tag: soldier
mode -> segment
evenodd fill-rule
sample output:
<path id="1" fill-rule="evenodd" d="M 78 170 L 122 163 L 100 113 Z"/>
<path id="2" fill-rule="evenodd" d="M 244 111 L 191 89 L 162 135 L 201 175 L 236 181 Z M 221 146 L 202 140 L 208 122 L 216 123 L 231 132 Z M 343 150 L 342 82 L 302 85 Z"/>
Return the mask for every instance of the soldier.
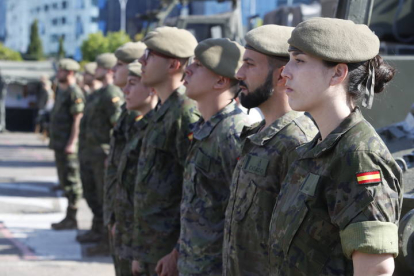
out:
<path id="1" fill-rule="evenodd" d="M 114 232 L 111 229 L 116 220 L 113 213 L 113 200 L 115 192 L 115 187 L 117 180 L 117 170 L 121 156 L 123 150 L 127 141 L 127 137 L 135 122 L 135 120 L 139 114 L 134 110 L 127 110 L 125 103 L 121 107 L 121 113 L 112 132 L 110 144 L 110 149 L 105 177 L 104 188 L 104 225 L 108 227 L 109 233 Z M 115 52 L 117 62 L 113 69 L 114 71 L 114 84 L 122 89 L 126 86 L 128 75 L 128 65 L 142 56 L 146 47 L 144 43 L 140 42 L 135 43 L 129 42 L 118 48 Z M 113 240 L 110 238 L 111 249 L 114 260 L 115 267 L 118 267 L 117 261 L 115 257 L 113 247 Z"/>
<path id="2" fill-rule="evenodd" d="M 241 45 L 228 39 L 208 39 L 199 43 L 195 50 L 194 62 L 187 67 L 185 80 L 186 94 L 189 98 L 195 100 L 202 116 L 193 129 L 192 144 L 186 161 L 183 186 L 183 197 L 181 203 L 181 226 L 179 242 L 179 249 L 178 268 L 180 275 L 222 275 L 222 254 L 224 219 L 224 215 L 229 196 L 229 188 L 233 171 L 240 153 L 240 133 L 249 120 L 248 116 L 238 107 L 234 99 L 238 90 L 238 82 L 235 77 L 237 70 L 241 66 L 244 49 Z"/>
<path id="3" fill-rule="evenodd" d="M 190 125 L 198 120 L 199 116 L 194 102 L 186 97 L 182 85 L 183 76 L 188 59 L 193 56 L 197 41 L 191 33 L 185 30 L 168 27 L 160 27 L 149 33 L 143 40 L 147 47 L 144 55 L 139 60 L 142 65 L 142 81 L 144 85 L 155 89 L 161 101 L 161 106 L 154 115 L 146 131 L 142 144 L 138 165 L 134 204 L 133 262 L 132 267 L 134 275 L 153 275 L 158 260 L 173 250 L 177 242 L 180 228 L 180 206 L 184 164 L 190 144 L 191 134 Z M 160 267 L 164 271 L 168 267 Z"/>
<path id="4" fill-rule="evenodd" d="M 302 113 L 291 111 L 286 93 L 285 79 L 280 75 L 287 61 L 287 41 L 293 28 L 274 25 L 265 25 L 252 30 L 246 34 L 246 49 L 243 59 L 244 63 L 237 74 L 242 91 L 240 96 L 241 104 L 247 108 L 259 107 L 263 114 L 265 119 L 261 122 L 244 129 L 241 136 L 244 141 L 241 155 L 233 174 L 230 198 L 226 213 L 223 253 L 223 265 L 224 275 L 268 275 L 269 271 L 268 260 L 268 242 L 270 218 L 282 182 L 292 161 L 292 152 L 300 145 L 312 139 L 318 130 L 310 119 Z"/>
<path id="5" fill-rule="evenodd" d="M 284 181 L 272 217 L 270 229 L 270 252 L 271 275 L 392 275 L 394 268 L 394 258 L 398 253 L 398 225 L 402 202 L 401 171 L 383 142 L 374 129 L 363 117 L 356 103 L 357 98 L 362 98 L 362 105 L 371 108 L 374 93 L 380 93 L 393 77 L 394 69 L 387 65 L 378 54 L 380 45 L 378 37 L 365 25 L 346 20 L 327 18 L 314 18 L 297 25 L 289 40 L 290 60 L 281 74 L 287 79 L 287 92 L 290 105 L 294 110 L 309 111 L 321 131 L 312 141 L 298 148 L 299 158 L 292 164 Z"/>
<path id="6" fill-rule="evenodd" d="M 96 62 L 90 62 L 84 65 L 84 75 L 83 73 L 84 79 L 84 87 L 83 91 L 85 95 L 86 98 L 92 93 L 102 87 L 102 83 L 99 80 L 95 79 L 95 73 L 97 66 Z"/>
<path id="7" fill-rule="evenodd" d="M 76 84 L 76 72 L 80 67 L 78 63 L 71 59 L 62 59 L 59 63 L 57 78 L 59 84 L 56 95 L 55 103 L 51 113 L 50 132 L 50 143 L 49 147 L 54 150 L 57 170 L 60 184 L 63 189 L 68 200 L 68 205 L 65 218 L 61 222 L 52 224 L 52 228 L 56 230 L 73 229 L 77 229 L 77 222 L 76 218 L 77 208 L 77 204 L 82 195 L 82 190 L 79 173 L 78 146 L 79 125 L 83 114 L 85 100 L 82 91 Z"/>
<path id="8" fill-rule="evenodd" d="M 123 98 L 122 91 L 117 87 L 113 85 L 113 68 L 116 62 L 116 58 L 113 54 L 105 53 L 97 57 L 97 66 L 95 78 L 102 82 L 103 87 L 93 93 L 85 111 L 85 115 L 81 123 L 81 137 L 85 137 L 80 142 L 80 155 L 81 175 L 84 193 L 84 196 L 93 214 L 93 221 L 91 230 L 77 237 L 78 242 L 95 242 L 103 240 L 107 241 L 106 229 L 103 224 L 103 196 L 105 165 L 109 150 L 110 133 L 118 118 L 121 111 L 120 107 L 123 102 Z M 92 254 L 96 252 L 89 252 Z"/>
<path id="9" fill-rule="evenodd" d="M 150 119 L 153 115 L 159 98 L 148 88 L 143 85 L 141 81 L 141 63 L 132 63 L 128 66 L 129 72 L 128 81 L 127 85 L 124 89 L 127 110 L 139 112 L 134 121 L 134 125 L 129 128 L 126 139 L 127 141 L 120 157 L 117 175 L 116 186 L 114 190 L 115 195 L 113 208 L 115 224 L 114 239 L 116 261 L 115 266 L 117 274 L 123 276 L 132 275 L 131 264 L 133 258 L 132 251 L 132 237 L 134 213 L 133 203 L 134 199 L 135 180 L 137 172 L 137 164 L 143 136 L 148 125 Z"/>

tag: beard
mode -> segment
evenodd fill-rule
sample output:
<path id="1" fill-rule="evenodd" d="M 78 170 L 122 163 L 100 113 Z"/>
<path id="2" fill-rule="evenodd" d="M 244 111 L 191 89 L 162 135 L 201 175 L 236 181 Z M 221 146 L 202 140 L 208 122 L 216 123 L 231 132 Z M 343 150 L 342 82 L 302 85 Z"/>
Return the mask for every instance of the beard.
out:
<path id="1" fill-rule="evenodd" d="M 242 93 L 240 95 L 240 102 L 242 106 L 248 109 L 257 107 L 259 106 L 266 101 L 272 96 L 274 91 L 273 88 L 273 70 L 271 70 L 268 74 L 264 83 L 260 86 L 250 93 L 249 90 L 248 86 L 246 85 L 244 81 L 239 81 L 239 85 L 246 87 L 247 91 L 246 95 Z"/>

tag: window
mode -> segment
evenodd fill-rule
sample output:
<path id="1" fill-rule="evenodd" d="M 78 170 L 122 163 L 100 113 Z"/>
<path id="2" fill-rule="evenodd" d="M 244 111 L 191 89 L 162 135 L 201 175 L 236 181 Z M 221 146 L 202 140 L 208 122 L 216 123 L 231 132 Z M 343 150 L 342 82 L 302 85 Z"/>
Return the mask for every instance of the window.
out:
<path id="1" fill-rule="evenodd" d="M 62 4 L 62 9 L 66 9 L 67 7 L 67 1 L 63 1 Z"/>
<path id="2" fill-rule="evenodd" d="M 93 23 L 97 23 L 99 19 L 98 17 L 91 17 L 91 22 Z"/>
<path id="3" fill-rule="evenodd" d="M 58 21 L 57 18 L 53 18 L 55 19 L 52 19 L 52 25 L 55 25 L 53 26 L 57 25 Z"/>
<path id="4" fill-rule="evenodd" d="M 66 24 L 66 19 L 67 18 L 63 17 L 61 19 L 61 24 L 64 25 Z"/>
<path id="5" fill-rule="evenodd" d="M 49 6 L 47 5 L 44 6 L 44 11 L 47 12 L 49 10 Z"/>
<path id="6" fill-rule="evenodd" d="M 53 3 L 52 7 L 54 8 L 52 9 L 58 9 L 58 4 L 57 3 Z"/>

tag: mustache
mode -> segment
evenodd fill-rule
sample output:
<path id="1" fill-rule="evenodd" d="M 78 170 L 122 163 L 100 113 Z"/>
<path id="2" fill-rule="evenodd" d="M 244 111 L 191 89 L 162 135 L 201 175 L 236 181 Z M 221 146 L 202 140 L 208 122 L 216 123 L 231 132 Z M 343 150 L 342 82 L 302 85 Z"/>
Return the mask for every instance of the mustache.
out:
<path id="1" fill-rule="evenodd" d="M 241 86 L 246 87 L 247 90 L 248 88 L 248 87 L 246 83 L 244 81 L 240 80 L 239 83 L 239 88 Z"/>

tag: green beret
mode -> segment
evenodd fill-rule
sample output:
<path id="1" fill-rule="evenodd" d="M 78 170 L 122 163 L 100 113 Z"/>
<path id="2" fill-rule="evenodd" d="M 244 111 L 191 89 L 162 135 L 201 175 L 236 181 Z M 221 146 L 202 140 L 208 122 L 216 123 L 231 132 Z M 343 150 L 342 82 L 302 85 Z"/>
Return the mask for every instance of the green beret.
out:
<path id="1" fill-rule="evenodd" d="M 92 75 L 95 75 L 95 72 L 97 67 L 97 63 L 95 62 L 90 62 L 84 65 L 84 72 Z"/>
<path id="2" fill-rule="evenodd" d="M 183 29 L 179 29 L 175 27 L 160 27 L 152 31 L 147 34 L 143 41 L 149 49 L 153 50 L 160 53 L 173 58 L 188 58 L 194 55 L 194 50 L 197 45 L 197 41 L 195 37 L 188 31 Z"/>
<path id="3" fill-rule="evenodd" d="M 355 63 L 369 60 L 376 56 L 379 52 L 380 43 L 378 38 L 366 25 L 360 24 L 356 24 L 349 20 L 326 18 L 312 18 L 297 25 L 293 32 L 291 37 L 288 42 L 292 46 L 304 52 L 327 61 L 347 63 Z"/>
<path id="4" fill-rule="evenodd" d="M 114 54 L 110 53 L 105 53 L 98 55 L 97 59 L 96 57 L 97 67 L 101 67 L 105 69 L 111 69 L 116 65 L 117 59 Z"/>
<path id="5" fill-rule="evenodd" d="M 142 69 L 141 71 L 142 65 L 138 62 L 133 62 L 128 65 L 129 75 L 132 76 L 136 76 L 141 77 Z"/>
<path id="6" fill-rule="evenodd" d="M 141 42 L 129 42 L 120 47 L 115 51 L 115 55 L 117 59 L 123 61 L 121 62 L 130 63 L 138 59 L 143 55 L 146 48 L 145 44 Z"/>
<path id="7" fill-rule="evenodd" d="M 263 54 L 273 56 L 289 57 L 289 53 L 288 50 L 289 46 L 287 42 L 291 35 L 293 27 L 289 27 L 276 25 L 270 24 L 272 25 L 264 25 L 256 28 L 248 32 L 245 37 L 247 49 L 252 49 Z"/>
<path id="8" fill-rule="evenodd" d="M 244 51 L 244 48 L 236 42 L 232 41 L 227 38 L 220 38 L 216 39 L 206 39 L 199 43 L 195 50 L 195 57 L 206 67 L 210 70 L 219 75 L 233 79 L 235 79 L 235 75 L 242 64 L 242 59 Z"/>
<path id="9" fill-rule="evenodd" d="M 80 67 L 79 63 L 72 59 L 65 58 L 60 60 L 58 65 L 59 69 L 61 69 L 71 71 L 77 71 L 81 68 Z"/>

